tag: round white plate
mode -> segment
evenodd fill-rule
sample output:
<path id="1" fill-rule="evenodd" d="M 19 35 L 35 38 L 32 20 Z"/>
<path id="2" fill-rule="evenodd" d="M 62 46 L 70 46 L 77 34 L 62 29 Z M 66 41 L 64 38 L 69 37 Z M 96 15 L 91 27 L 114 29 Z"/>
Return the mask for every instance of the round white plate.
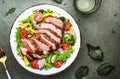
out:
<path id="1" fill-rule="evenodd" d="M 11 29 L 10 36 L 10 46 L 13 54 L 15 58 L 22 67 L 31 72 L 36 74 L 45 75 L 50 75 L 58 73 L 64 70 L 69 66 L 70 66 L 77 56 L 79 52 L 79 50 L 81 46 L 81 37 L 79 27 L 73 18 L 68 12 L 63 9 L 53 5 L 48 4 L 45 4 L 41 5 L 37 5 L 29 8 L 22 12 L 16 19 Z M 37 10 L 35 9 L 41 9 L 45 10 L 49 9 L 53 11 L 54 12 L 56 12 L 60 14 L 60 15 L 65 17 L 69 19 L 72 24 L 74 29 L 76 33 L 77 38 L 76 41 L 75 45 L 73 46 L 75 49 L 75 50 L 67 60 L 64 64 L 65 65 L 63 65 L 59 68 L 54 68 L 54 67 L 50 69 L 46 70 L 37 70 L 30 67 L 25 66 L 23 59 L 17 54 L 17 50 L 15 49 L 17 49 L 17 45 L 15 41 L 16 40 L 15 36 L 16 32 L 16 28 L 19 27 L 19 21 L 23 19 L 29 17 L 27 16 L 31 15 L 33 10 Z"/>

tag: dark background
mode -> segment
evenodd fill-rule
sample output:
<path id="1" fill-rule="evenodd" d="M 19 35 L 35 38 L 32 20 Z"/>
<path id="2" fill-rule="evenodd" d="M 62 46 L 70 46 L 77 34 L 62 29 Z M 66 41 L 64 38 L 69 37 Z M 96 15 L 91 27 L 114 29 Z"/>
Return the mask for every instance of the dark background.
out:
<path id="1" fill-rule="evenodd" d="M 4 50 L 8 58 L 6 63 L 12 79 L 75 79 L 74 75 L 76 70 L 81 66 L 84 65 L 88 66 L 90 68 L 88 76 L 87 76 L 82 79 L 120 79 L 120 35 L 120 0 L 103 0 L 100 9 L 96 12 L 95 13 L 88 16 L 84 16 L 82 15 L 77 11 L 75 9 L 73 5 L 74 0 L 63 0 L 62 4 L 58 4 L 56 3 L 52 0 L 0 0 L 0 46 L 3 47 Z M 56 5 L 61 7 L 68 11 L 73 16 L 80 26 L 82 37 L 82 46 L 78 55 L 76 59 L 72 65 L 68 68 L 62 72 L 58 74 L 50 76 L 44 76 L 38 75 L 31 73 L 20 66 L 15 59 L 11 51 L 9 44 L 9 38 L 10 28 L 11 28 L 14 21 L 19 14 L 24 10 L 31 6 L 38 4 L 42 4 L 43 3 L 47 3 Z M 86 45 L 88 43 L 94 46 L 100 46 L 104 53 L 104 61 L 102 62 L 97 62 L 92 60 L 87 54 L 88 51 Z M 106 62 L 110 63 L 116 67 L 116 69 L 111 72 L 108 76 L 104 77 L 100 76 L 96 73 L 96 69 L 100 64 L 104 63 Z M 0 79 L 7 79 L 3 66 L 0 63 Z M 4 16 L 7 11 L 14 6 L 16 8 L 15 12 L 5 17 Z"/>

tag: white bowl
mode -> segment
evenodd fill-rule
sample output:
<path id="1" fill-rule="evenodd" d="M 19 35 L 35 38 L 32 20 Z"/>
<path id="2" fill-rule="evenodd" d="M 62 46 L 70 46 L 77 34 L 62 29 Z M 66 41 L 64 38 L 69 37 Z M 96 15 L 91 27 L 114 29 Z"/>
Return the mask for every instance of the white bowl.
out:
<path id="1" fill-rule="evenodd" d="M 81 37 L 79 27 L 73 18 L 68 12 L 63 9 L 53 5 L 48 4 L 45 4 L 41 5 L 37 5 L 29 8 L 23 11 L 16 19 L 11 29 L 10 38 L 10 46 L 13 54 L 15 58 L 22 67 L 31 72 L 36 74 L 45 75 L 50 75 L 58 73 L 64 70 L 73 63 L 73 62 L 77 56 L 79 52 L 79 50 L 81 46 Z M 32 15 L 32 11 L 38 9 L 40 9 L 47 10 L 48 8 L 54 12 L 61 13 L 59 14 L 69 19 L 72 24 L 74 29 L 76 33 L 77 38 L 76 41 L 75 45 L 72 47 L 76 49 L 75 50 L 67 60 L 64 64 L 65 65 L 63 65 L 59 68 L 54 68 L 54 67 L 50 69 L 46 70 L 37 70 L 30 67 L 25 66 L 24 63 L 23 59 L 17 54 L 17 50 L 15 49 L 17 49 L 17 45 L 15 41 L 16 37 L 15 39 L 16 28 L 19 27 L 18 22 L 24 18 L 27 18 L 31 13 Z"/>

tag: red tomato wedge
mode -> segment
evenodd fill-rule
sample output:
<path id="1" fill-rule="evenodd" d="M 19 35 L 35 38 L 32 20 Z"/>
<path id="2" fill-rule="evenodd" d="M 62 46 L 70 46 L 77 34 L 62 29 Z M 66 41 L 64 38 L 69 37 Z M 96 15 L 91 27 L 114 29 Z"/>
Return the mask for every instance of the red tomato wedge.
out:
<path id="1" fill-rule="evenodd" d="M 27 38 L 27 31 L 25 29 L 21 29 L 21 37 L 23 38 Z"/>
<path id="2" fill-rule="evenodd" d="M 60 61 L 56 62 L 56 61 L 53 63 L 56 68 L 60 68 L 63 64 L 63 61 Z"/>
<path id="3" fill-rule="evenodd" d="M 72 25 L 69 20 L 65 25 L 65 30 L 69 30 L 71 27 Z"/>
<path id="4" fill-rule="evenodd" d="M 44 15 L 40 12 L 36 12 L 34 18 L 35 21 L 38 22 L 42 22 L 44 18 Z"/>
<path id="5" fill-rule="evenodd" d="M 35 69 L 39 69 L 38 62 L 38 60 L 34 60 L 32 63 L 32 67 Z"/>
<path id="6" fill-rule="evenodd" d="M 69 49 L 70 45 L 67 43 L 63 43 L 62 46 L 63 50 L 65 50 Z"/>

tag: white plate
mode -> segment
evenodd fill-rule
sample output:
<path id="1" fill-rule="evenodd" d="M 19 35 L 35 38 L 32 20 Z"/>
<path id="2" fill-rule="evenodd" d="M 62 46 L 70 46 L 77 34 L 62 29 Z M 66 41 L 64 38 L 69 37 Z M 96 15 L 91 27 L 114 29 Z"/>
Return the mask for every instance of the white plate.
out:
<path id="1" fill-rule="evenodd" d="M 44 5 L 37 5 L 29 8 L 24 11 L 19 15 L 15 21 L 11 30 L 10 37 L 10 44 L 12 52 L 15 58 L 22 67 L 31 72 L 36 74 L 45 75 L 50 75 L 58 73 L 62 71 L 72 64 L 72 63 L 75 59 L 77 56 L 78 55 L 81 44 L 81 37 L 79 28 L 77 24 L 71 15 L 67 12 L 61 8 L 59 8 L 59 7 L 47 4 L 42 4 Z M 54 68 L 54 67 L 50 69 L 46 70 L 37 70 L 30 67 L 25 66 L 24 63 L 23 59 L 17 54 L 17 49 L 16 51 L 17 45 L 15 41 L 15 36 L 16 28 L 19 27 L 18 22 L 23 19 L 28 17 L 28 16 L 32 14 L 32 11 L 38 9 L 42 9 L 47 10 L 48 8 L 54 12 L 60 13 L 60 15 L 65 17 L 69 19 L 70 19 L 70 21 L 72 24 L 77 36 L 76 42 L 74 46 L 72 46 L 76 49 L 75 50 L 67 60 L 64 65 L 61 66 L 63 67 L 58 68 Z"/>

